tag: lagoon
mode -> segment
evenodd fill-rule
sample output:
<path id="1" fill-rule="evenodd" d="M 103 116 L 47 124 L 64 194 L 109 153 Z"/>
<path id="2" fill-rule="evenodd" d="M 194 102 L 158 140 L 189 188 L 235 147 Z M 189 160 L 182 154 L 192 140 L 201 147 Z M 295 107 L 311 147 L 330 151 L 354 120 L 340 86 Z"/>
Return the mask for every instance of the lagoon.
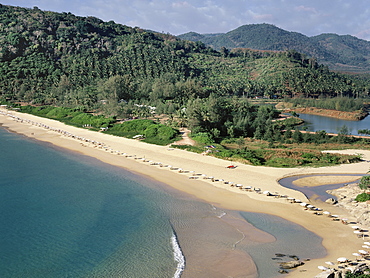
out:
<path id="1" fill-rule="evenodd" d="M 299 127 L 300 130 L 304 130 L 311 131 L 315 132 L 324 130 L 328 133 L 338 133 L 344 125 L 348 128 L 348 134 L 353 135 L 362 135 L 358 134 L 358 130 L 365 129 L 370 129 L 370 117 L 368 116 L 362 120 L 358 121 L 353 121 L 343 120 L 329 117 L 307 114 L 303 114 L 299 114 L 299 118 L 303 119 L 305 122 L 301 125 Z"/>

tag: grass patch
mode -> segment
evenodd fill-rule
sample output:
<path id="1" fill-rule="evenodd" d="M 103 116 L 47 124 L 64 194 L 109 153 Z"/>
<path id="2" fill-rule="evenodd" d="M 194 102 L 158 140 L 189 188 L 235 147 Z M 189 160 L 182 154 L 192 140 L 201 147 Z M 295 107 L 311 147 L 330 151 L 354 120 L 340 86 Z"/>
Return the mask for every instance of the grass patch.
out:
<path id="1" fill-rule="evenodd" d="M 172 143 L 178 139 L 179 131 L 168 126 L 154 122 L 153 120 L 149 120 L 145 119 L 141 120 L 139 119 L 125 122 L 120 124 L 116 124 L 104 132 L 105 133 L 121 137 L 132 138 L 138 135 L 141 135 L 142 141 L 153 144 L 162 145 L 167 145 Z"/>

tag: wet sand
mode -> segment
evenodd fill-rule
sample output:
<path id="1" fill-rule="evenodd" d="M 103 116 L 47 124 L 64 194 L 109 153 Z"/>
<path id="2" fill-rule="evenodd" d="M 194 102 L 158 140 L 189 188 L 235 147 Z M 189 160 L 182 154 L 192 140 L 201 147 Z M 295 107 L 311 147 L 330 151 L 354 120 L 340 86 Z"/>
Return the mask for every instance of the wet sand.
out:
<path id="1" fill-rule="evenodd" d="M 266 213 L 276 215 L 298 224 L 315 233 L 323 239 L 323 246 L 327 249 L 328 255 L 324 258 L 311 260 L 301 267 L 289 274 L 290 277 L 313 277 L 319 272 L 317 265 L 325 265 L 325 261 L 335 261 L 339 257 L 353 258 L 351 254 L 361 248 L 363 241 L 355 236 L 350 227 L 323 215 L 319 216 L 305 210 L 298 204 L 288 202 L 286 198 L 276 198 L 253 192 L 244 191 L 220 181 L 213 182 L 209 179 L 204 179 L 201 175 L 214 178 L 259 188 L 263 191 L 275 192 L 308 202 L 307 198 L 301 193 L 281 186 L 277 182 L 280 178 L 292 175 L 328 173 L 356 173 L 363 174 L 367 172 L 370 166 L 368 162 L 320 168 L 275 168 L 245 165 L 236 163 L 237 169 L 227 169 L 228 162 L 220 159 L 161 146 L 150 145 L 139 141 L 117 137 L 74 127 L 52 120 L 15 112 L 10 112 L 15 116 L 44 124 L 53 128 L 63 130 L 81 137 L 104 143 L 107 148 L 100 149 L 93 144 L 84 140 L 77 140 L 46 128 L 33 125 L 29 123 L 17 121 L 10 117 L 0 115 L 0 123 L 12 131 L 77 152 L 93 157 L 115 166 L 123 167 L 135 173 L 155 179 L 181 191 L 192 195 L 207 202 L 226 209 Z M 223 261 L 222 269 L 225 274 L 236 277 L 249 277 L 238 275 L 245 270 L 243 263 L 237 264 L 231 259 Z M 311 201 L 312 204 L 330 212 L 351 219 L 343 210 L 318 201 Z M 363 153 L 366 160 L 370 160 L 370 151 L 349 150 L 341 152 L 352 153 Z M 160 167 L 152 162 L 160 162 L 164 165 L 172 165 L 173 167 Z M 183 168 L 182 173 L 172 169 Z M 122 155 L 116 155 L 118 150 Z M 128 153 L 127 157 L 121 153 Z"/>

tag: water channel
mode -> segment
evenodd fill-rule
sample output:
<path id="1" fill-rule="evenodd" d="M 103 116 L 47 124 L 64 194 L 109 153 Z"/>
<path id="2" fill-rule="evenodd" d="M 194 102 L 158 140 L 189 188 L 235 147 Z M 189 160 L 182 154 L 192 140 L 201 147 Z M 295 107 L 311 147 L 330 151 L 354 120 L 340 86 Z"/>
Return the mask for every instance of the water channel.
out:
<path id="1" fill-rule="evenodd" d="M 312 197 L 320 199 L 322 202 L 330 198 L 336 199 L 336 197 L 326 192 L 326 191 L 340 188 L 347 184 L 351 184 L 358 183 L 361 178 L 364 174 L 311 174 L 309 175 L 303 175 L 287 177 L 279 180 L 280 185 L 292 189 L 299 191 L 305 194 L 308 199 L 312 198 Z M 307 177 L 314 177 L 317 176 L 353 176 L 359 179 L 352 182 L 346 183 L 336 183 L 310 187 L 311 186 L 300 186 L 293 184 L 296 180 Z"/>
<path id="2" fill-rule="evenodd" d="M 358 130 L 365 129 L 370 129 L 370 116 L 369 116 L 362 120 L 358 121 L 354 121 L 344 120 L 328 117 L 315 115 L 305 114 L 299 114 L 299 118 L 303 119 L 304 123 L 298 127 L 301 130 L 313 131 L 314 132 L 323 130 L 329 133 L 338 133 L 344 125 L 348 130 L 348 134 L 353 135 L 363 135 L 358 133 Z M 306 176 L 294 176 L 281 179 L 279 182 L 282 186 L 290 188 L 296 190 L 300 191 L 305 194 L 309 198 L 315 196 L 324 201 L 329 198 L 336 198 L 325 191 L 335 189 L 342 187 L 346 183 L 332 184 L 328 184 L 320 186 L 312 187 L 300 187 L 293 184 L 294 181 L 303 177 L 314 176 L 316 175 L 308 175 Z M 359 175 L 355 175 L 359 179 L 364 175 Z M 326 174 L 320 174 L 321 177 Z M 358 181 L 352 182 L 357 184 Z M 347 176 L 349 174 L 341 174 Z M 331 173 L 326 175 L 332 175 Z M 341 175 L 340 173 L 335 175 Z"/>

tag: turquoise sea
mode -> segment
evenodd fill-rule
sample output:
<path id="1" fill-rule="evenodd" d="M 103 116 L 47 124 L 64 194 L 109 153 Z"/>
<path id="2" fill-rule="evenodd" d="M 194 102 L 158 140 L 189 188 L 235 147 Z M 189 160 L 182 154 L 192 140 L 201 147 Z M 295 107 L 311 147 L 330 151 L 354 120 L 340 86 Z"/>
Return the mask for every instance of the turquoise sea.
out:
<path id="1" fill-rule="evenodd" d="M 220 220 L 225 211 L 181 193 L 161 183 L 135 175 L 125 170 L 102 163 L 97 160 L 29 139 L 0 128 L 0 277 L 54 277 L 154 277 L 179 277 L 187 271 L 186 259 L 180 246 L 191 246 L 193 240 L 183 235 L 188 231 L 196 231 L 204 219 Z M 239 215 L 259 228 L 271 234 L 276 238 L 276 242 L 265 244 L 250 243 L 247 247 L 242 247 L 253 257 L 262 278 L 277 277 L 277 263 L 271 259 L 275 253 L 284 253 L 313 258 L 322 256 L 326 253 L 321 244 L 321 239 L 315 235 L 298 226 L 279 218 L 260 214 L 243 212 Z M 241 238 L 235 236 L 231 227 L 225 228 L 219 237 L 213 225 L 193 233 L 198 236 L 197 243 L 201 240 L 203 245 L 211 251 L 219 248 L 231 248 Z"/>

